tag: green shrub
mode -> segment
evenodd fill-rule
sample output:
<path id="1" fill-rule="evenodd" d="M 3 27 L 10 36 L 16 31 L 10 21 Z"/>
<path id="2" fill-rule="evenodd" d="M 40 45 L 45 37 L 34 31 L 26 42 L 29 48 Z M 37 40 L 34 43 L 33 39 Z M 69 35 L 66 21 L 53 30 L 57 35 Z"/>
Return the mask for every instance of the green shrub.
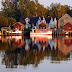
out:
<path id="1" fill-rule="evenodd" d="M 24 28 L 25 31 L 31 31 L 32 28 Z"/>

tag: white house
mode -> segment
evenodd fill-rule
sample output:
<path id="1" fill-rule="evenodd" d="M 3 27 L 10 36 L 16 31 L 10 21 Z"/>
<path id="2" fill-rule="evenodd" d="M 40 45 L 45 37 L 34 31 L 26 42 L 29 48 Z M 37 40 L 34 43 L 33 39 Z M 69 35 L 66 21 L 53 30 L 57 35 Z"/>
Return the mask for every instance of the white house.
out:
<path id="1" fill-rule="evenodd" d="M 53 22 L 53 20 L 52 16 L 49 24 L 50 29 L 51 28 L 55 28 L 57 23 L 57 21 L 55 17 Z"/>
<path id="2" fill-rule="evenodd" d="M 28 28 L 32 26 L 29 24 L 30 19 L 28 18 L 25 19 L 26 25 L 25 23 L 25 28 Z"/>
<path id="3" fill-rule="evenodd" d="M 39 24 L 43 23 L 42 22 L 41 18 L 39 16 L 39 18 L 36 24 L 36 28 L 39 28 Z"/>
<path id="4" fill-rule="evenodd" d="M 56 18 L 48 17 L 32 17 L 28 18 L 29 17 L 25 18 L 24 17 L 25 23 L 26 21 L 25 28 L 30 28 L 33 23 L 35 27 L 36 25 L 36 28 L 39 28 L 39 24 L 43 23 L 48 24 L 49 30 L 51 28 L 55 28 L 57 23 L 57 22 Z M 23 20 L 21 19 L 19 20 L 23 22 Z M 30 23 L 32 24 L 29 24 Z"/>

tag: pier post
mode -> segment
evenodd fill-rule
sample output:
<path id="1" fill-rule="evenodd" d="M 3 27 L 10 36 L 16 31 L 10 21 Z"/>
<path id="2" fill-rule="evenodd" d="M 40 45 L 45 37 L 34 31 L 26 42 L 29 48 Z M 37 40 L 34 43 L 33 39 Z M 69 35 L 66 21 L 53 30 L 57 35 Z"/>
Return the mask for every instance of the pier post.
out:
<path id="1" fill-rule="evenodd" d="M 61 39 L 62 37 L 62 31 L 61 33 Z"/>
<path id="2" fill-rule="evenodd" d="M 7 34 L 10 36 L 10 33 Z"/>
<path id="3" fill-rule="evenodd" d="M 12 30 L 11 32 L 11 37 L 12 35 Z"/>
<path id="4" fill-rule="evenodd" d="M 71 36 L 71 31 L 70 33 L 70 38 Z"/>
<path id="5" fill-rule="evenodd" d="M 2 32 L 2 37 L 3 35 L 3 30 Z"/>
<path id="6" fill-rule="evenodd" d="M 68 33 L 68 38 L 69 36 L 69 31 Z"/>
<path id="7" fill-rule="evenodd" d="M 64 38 L 65 36 L 65 31 L 64 33 Z"/>
<path id="8" fill-rule="evenodd" d="M 7 32 L 5 32 L 6 37 L 7 36 Z"/>
<path id="9" fill-rule="evenodd" d="M 56 37 L 56 30 L 55 32 L 55 39 Z"/>
<path id="10" fill-rule="evenodd" d="M 53 32 L 53 39 L 54 37 L 54 30 Z"/>
<path id="11" fill-rule="evenodd" d="M 58 36 L 58 31 L 57 33 L 57 38 Z"/>

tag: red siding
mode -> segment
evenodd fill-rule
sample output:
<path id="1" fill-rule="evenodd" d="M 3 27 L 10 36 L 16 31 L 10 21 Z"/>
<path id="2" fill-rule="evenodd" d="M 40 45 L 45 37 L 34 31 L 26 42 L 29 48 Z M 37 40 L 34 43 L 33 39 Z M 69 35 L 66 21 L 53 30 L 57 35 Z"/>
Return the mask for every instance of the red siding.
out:
<path id="1" fill-rule="evenodd" d="M 46 24 L 42 23 L 39 25 L 39 29 L 46 29 Z"/>
<path id="2" fill-rule="evenodd" d="M 14 46 L 19 47 L 20 44 L 21 46 L 22 41 L 21 43 L 21 39 L 17 40 L 19 41 L 14 40 L 13 43 Z"/>
<path id="3" fill-rule="evenodd" d="M 68 23 L 64 25 L 64 31 L 72 31 L 72 24 Z"/>
<path id="4" fill-rule="evenodd" d="M 48 32 L 47 31 L 47 29 L 36 29 L 36 33 Z"/>
<path id="5" fill-rule="evenodd" d="M 72 46 L 72 39 L 64 39 L 64 45 L 65 43 L 67 47 L 68 45 L 68 48 L 71 44 Z"/>
<path id="6" fill-rule="evenodd" d="M 17 23 L 14 25 L 13 24 L 13 29 L 17 28 L 18 30 L 18 26 L 20 31 L 21 29 L 21 25 Z"/>

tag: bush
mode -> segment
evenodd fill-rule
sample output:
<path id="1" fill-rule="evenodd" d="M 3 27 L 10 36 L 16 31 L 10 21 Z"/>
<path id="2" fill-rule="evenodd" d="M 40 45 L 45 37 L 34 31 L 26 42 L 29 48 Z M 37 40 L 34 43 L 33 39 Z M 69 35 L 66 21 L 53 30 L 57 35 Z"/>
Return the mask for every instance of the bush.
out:
<path id="1" fill-rule="evenodd" d="M 32 28 L 24 28 L 25 31 L 31 31 Z"/>

